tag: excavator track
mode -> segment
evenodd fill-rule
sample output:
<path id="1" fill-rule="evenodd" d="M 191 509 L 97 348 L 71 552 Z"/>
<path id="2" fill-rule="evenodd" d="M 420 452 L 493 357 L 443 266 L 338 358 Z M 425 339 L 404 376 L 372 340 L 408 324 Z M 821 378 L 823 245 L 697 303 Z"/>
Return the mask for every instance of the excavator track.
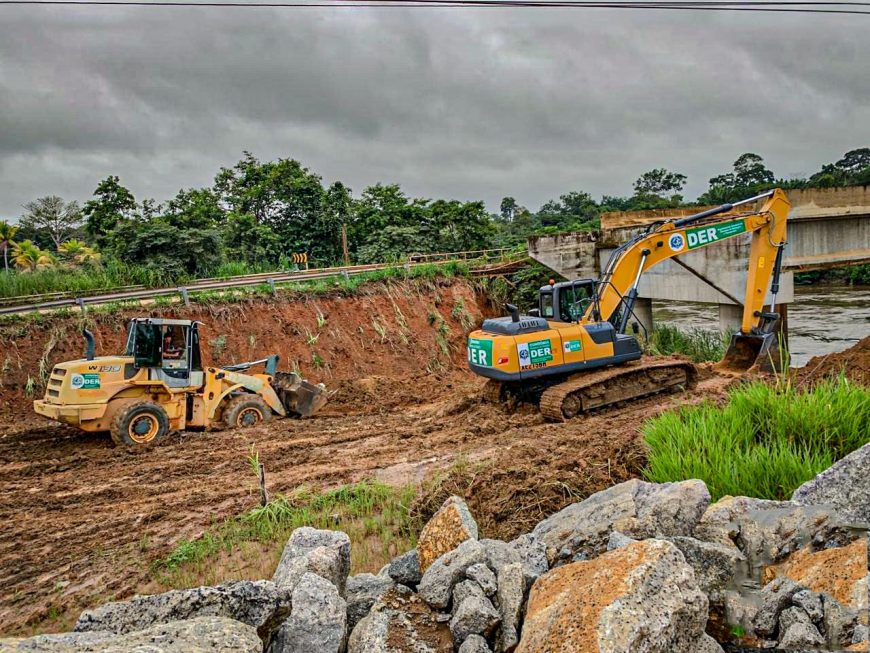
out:
<path id="1" fill-rule="evenodd" d="M 578 375 L 548 388 L 542 393 L 539 406 L 542 414 L 549 421 L 563 422 L 581 413 L 619 402 L 627 401 L 658 393 L 692 386 L 696 371 L 693 364 L 683 361 L 663 361 L 646 363 L 639 361 L 596 372 Z"/>
<path id="2" fill-rule="evenodd" d="M 501 403 L 503 400 L 503 393 L 504 385 L 502 382 L 491 379 L 489 379 L 484 385 L 482 393 L 483 400 L 489 403 Z"/>

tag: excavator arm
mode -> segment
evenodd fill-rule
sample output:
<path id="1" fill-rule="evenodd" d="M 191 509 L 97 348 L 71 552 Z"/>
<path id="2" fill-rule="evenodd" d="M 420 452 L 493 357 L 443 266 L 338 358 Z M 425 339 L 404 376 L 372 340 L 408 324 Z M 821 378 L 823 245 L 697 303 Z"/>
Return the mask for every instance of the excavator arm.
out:
<path id="1" fill-rule="evenodd" d="M 662 261 L 747 233 L 751 234 L 750 254 L 741 328 L 732 343 L 729 354 L 736 348 L 747 348 L 745 338 L 767 335 L 778 318 L 772 309 L 765 313 L 763 303 L 769 287 L 776 295 L 783 250 L 786 240 L 786 225 L 790 204 L 783 190 L 775 189 L 740 202 L 725 205 L 683 218 L 657 224 L 616 249 L 611 256 L 597 285 L 596 300 L 587 309 L 581 322 L 612 320 L 618 312 L 617 331 L 624 332 L 636 299 L 638 283 L 645 272 Z M 763 199 L 764 203 L 761 210 L 735 215 L 732 210 L 740 205 L 753 204 Z M 743 353 L 745 357 L 765 351 L 770 345 L 770 337 L 765 342 L 752 345 Z"/>
<path id="2" fill-rule="evenodd" d="M 598 283 L 596 302 L 589 306 L 582 321 L 610 320 L 623 305 L 633 302 L 640 278 L 648 270 L 662 261 L 721 242 L 744 233 L 752 233 L 741 333 L 747 334 L 760 325 L 763 302 L 783 246 L 785 242 L 787 216 L 790 205 L 784 192 L 778 189 L 739 203 L 729 204 L 681 219 L 656 225 L 652 231 L 634 238 L 615 250 L 611 256 Z M 711 216 L 727 212 L 742 204 L 756 201 L 761 198 L 768 198 L 760 211 L 710 220 Z"/>

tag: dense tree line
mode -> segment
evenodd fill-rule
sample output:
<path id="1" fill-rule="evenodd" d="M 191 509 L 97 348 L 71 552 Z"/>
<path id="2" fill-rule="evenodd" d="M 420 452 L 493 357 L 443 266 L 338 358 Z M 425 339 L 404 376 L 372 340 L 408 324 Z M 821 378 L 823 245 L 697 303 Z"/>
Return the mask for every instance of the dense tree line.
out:
<path id="1" fill-rule="evenodd" d="M 50 195 L 26 204 L 17 226 L 0 220 L 0 249 L 6 269 L 29 271 L 59 265 L 74 267 L 100 265 L 108 259 L 153 269 L 170 276 L 208 274 L 228 260 L 256 267 L 288 266 L 289 254 L 307 252 L 313 265 L 339 264 L 345 257 L 342 233 L 346 233 L 347 257 L 359 263 L 397 260 L 408 254 L 456 251 L 518 245 L 530 234 L 598 228 L 601 212 L 671 208 L 683 205 L 686 175 L 660 168 L 647 171 L 635 181 L 632 194 L 623 197 L 605 196 L 597 202 L 584 191 L 569 191 L 532 212 L 512 197 L 504 197 L 496 214 L 488 214 L 483 203 L 410 198 L 396 185 L 375 184 L 356 196 L 341 181 L 326 185 L 320 177 L 292 159 L 263 162 L 247 152 L 234 167 L 220 169 L 211 187 L 182 190 L 166 202 L 138 201 L 115 175 L 102 180 L 84 206 Z M 702 204 L 716 204 L 740 199 L 778 185 L 788 188 L 846 186 L 870 183 L 870 147 L 853 150 L 806 179 L 778 180 L 759 155 L 747 153 L 740 156 L 729 171 L 710 179 L 708 190 L 696 200 Z"/>

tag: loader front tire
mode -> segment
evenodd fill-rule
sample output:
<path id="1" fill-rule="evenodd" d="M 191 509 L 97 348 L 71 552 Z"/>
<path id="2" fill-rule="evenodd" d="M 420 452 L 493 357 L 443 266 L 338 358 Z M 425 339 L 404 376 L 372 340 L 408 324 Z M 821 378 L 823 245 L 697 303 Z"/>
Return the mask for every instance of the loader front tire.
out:
<path id="1" fill-rule="evenodd" d="M 110 432 L 112 439 L 117 445 L 138 446 L 158 442 L 164 438 L 169 431 L 169 419 L 164 409 L 157 403 L 150 401 L 140 401 L 129 405 L 119 411 L 114 417 L 111 424 Z"/>
<path id="2" fill-rule="evenodd" d="M 241 394 L 229 399 L 223 410 L 223 422 L 227 428 L 245 428 L 269 421 L 272 414 L 270 408 L 260 396 L 251 394 Z"/>

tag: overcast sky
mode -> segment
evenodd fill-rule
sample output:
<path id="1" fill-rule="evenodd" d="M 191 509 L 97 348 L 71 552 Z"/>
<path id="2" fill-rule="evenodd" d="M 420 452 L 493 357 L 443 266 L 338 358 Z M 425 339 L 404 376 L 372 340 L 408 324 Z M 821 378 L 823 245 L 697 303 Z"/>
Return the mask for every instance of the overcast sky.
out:
<path id="1" fill-rule="evenodd" d="M 117 173 L 138 198 L 167 199 L 183 187 L 210 185 L 220 166 L 232 166 L 247 149 L 262 159 L 294 157 L 328 181 L 343 180 L 356 192 L 375 182 L 398 183 L 412 196 L 482 199 L 495 211 L 502 196 L 511 195 L 531 209 L 569 190 L 629 195 L 632 181 L 647 169 L 663 166 L 689 175 L 686 196 L 694 198 L 743 151 L 759 152 L 778 176 L 807 175 L 853 148 L 870 144 L 870 17 L 682 12 L 530 9 L 188 9 L 0 6 L 0 217 L 18 217 L 23 203 L 49 193 L 84 202 L 102 177 Z"/>

